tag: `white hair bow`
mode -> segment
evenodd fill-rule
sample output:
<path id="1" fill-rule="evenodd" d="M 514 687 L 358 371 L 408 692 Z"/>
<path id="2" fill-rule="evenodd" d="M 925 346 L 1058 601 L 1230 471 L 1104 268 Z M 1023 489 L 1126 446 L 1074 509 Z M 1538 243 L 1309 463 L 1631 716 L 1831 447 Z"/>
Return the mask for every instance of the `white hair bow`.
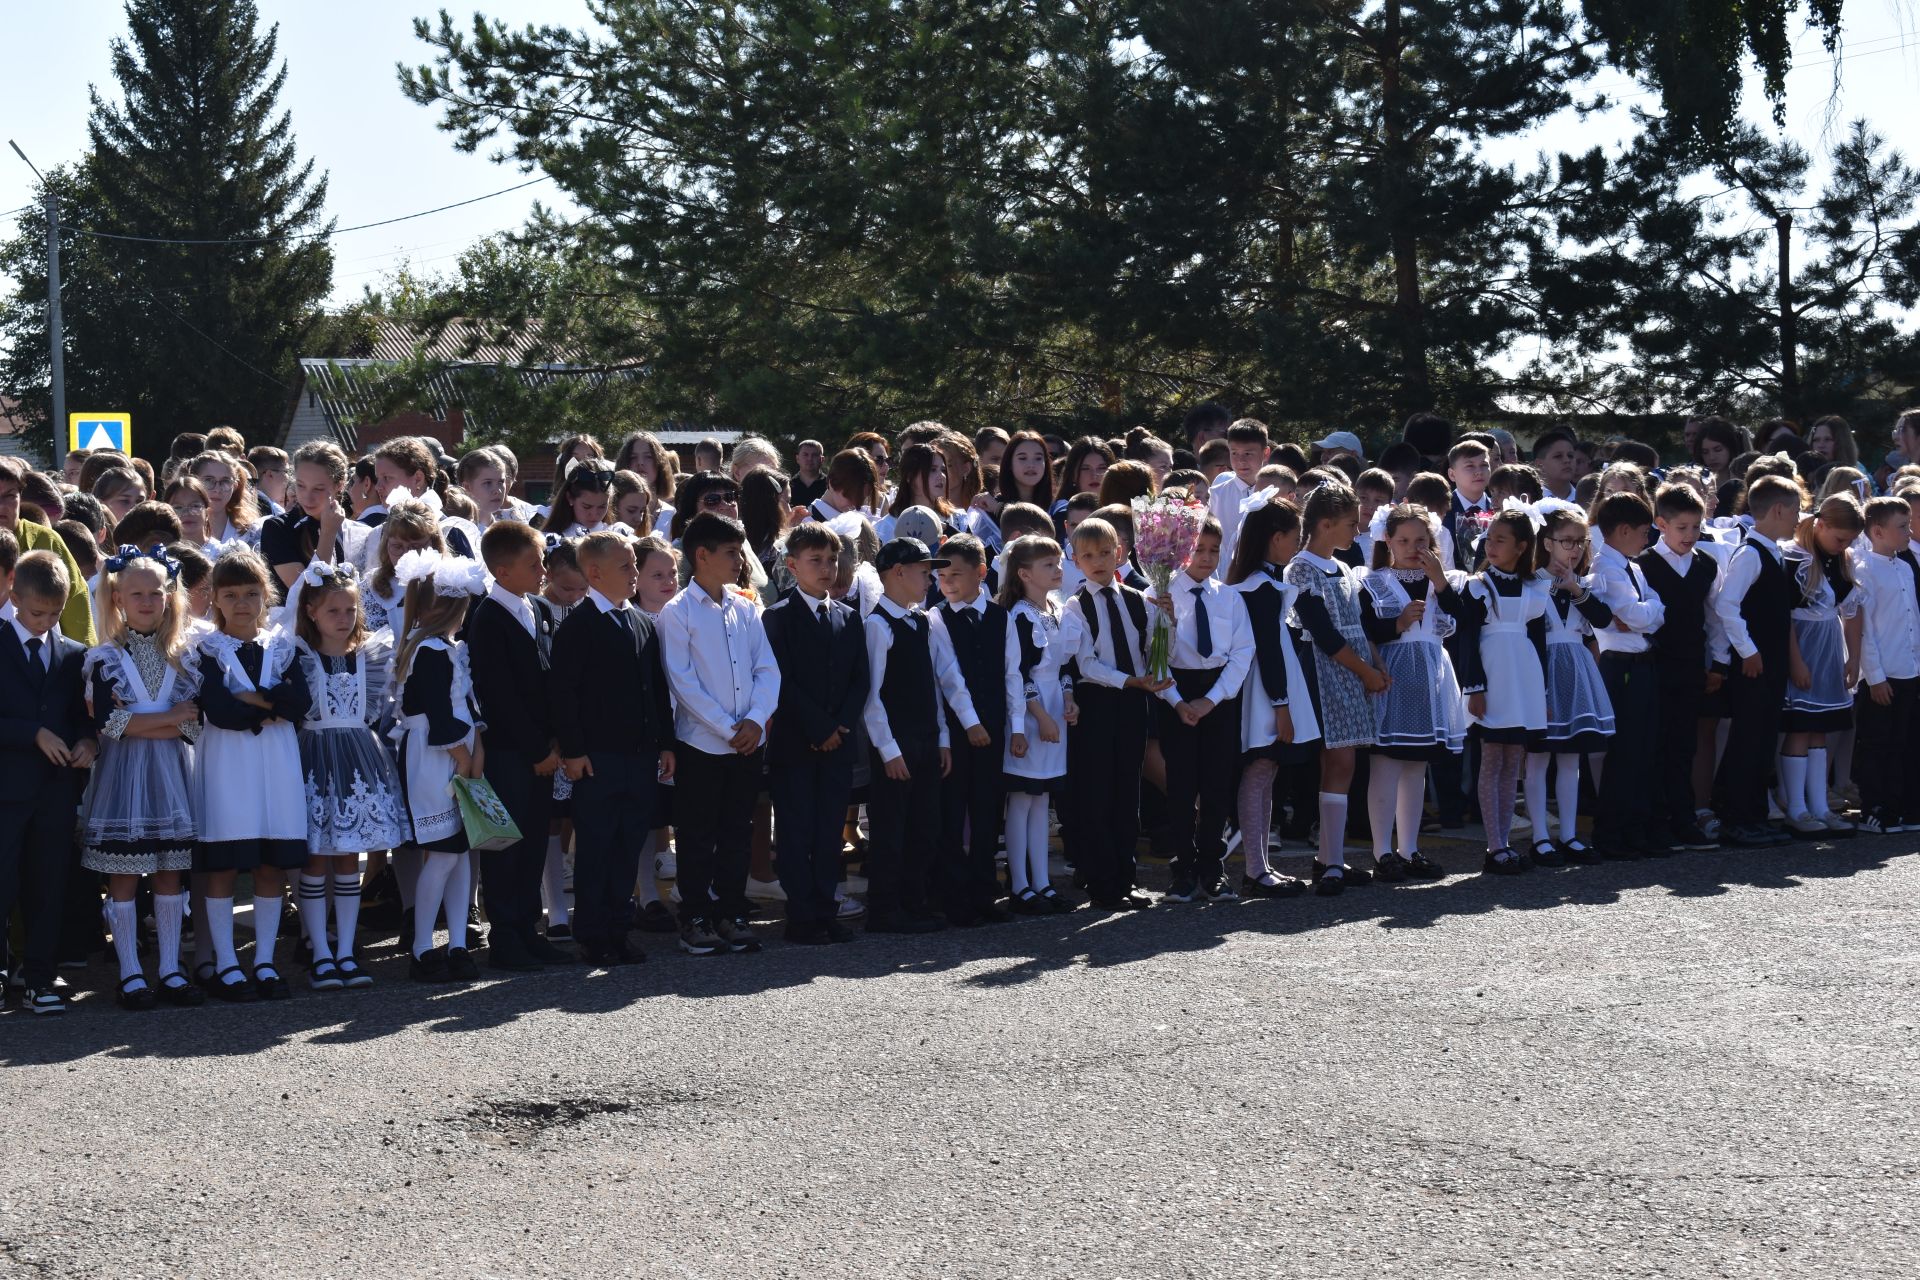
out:
<path id="1" fill-rule="evenodd" d="M 1238 507 L 1239 513 L 1244 516 L 1265 508 L 1278 495 L 1278 487 L 1269 486 L 1250 494 L 1241 500 Z"/>
<path id="2" fill-rule="evenodd" d="M 330 582 L 349 584 L 357 583 L 358 573 L 351 563 L 336 564 L 315 560 L 301 572 L 300 581 L 307 588 L 318 588 Z"/>
<path id="3" fill-rule="evenodd" d="M 1555 513 L 1566 512 L 1585 519 L 1585 510 L 1575 502 L 1552 496 L 1547 496 L 1529 506 L 1529 511 L 1536 517 L 1535 524 L 1536 529 L 1544 525 L 1545 521 Z"/>
<path id="4" fill-rule="evenodd" d="M 383 501 L 390 511 L 404 504 L 414 504 L 426 506 L 437 516 L 443 512 L 442 504 L 438 494 L 430 487 L 417 496 L 409 490 L 404 488 L 396 488 L 389 493 Z"/>
<path id="5" fill-rule="evenodd" d="M 395 579 L 404 586 L 423 579 L 432 580 L 436 596 L 478 595 L 485 593 L 487 577 L 485 566 L 477 560 L 444 554 L 432 548 L 422 548 L 405 553 L 395 565 Z"/>
<path id="6" fill-rule="evenodd" d="M 1376 543 L 1383 541 L 1387 536 L 1386 530 L 1387 520 L 1396 504 L 1382 503 L 1376 509 L 1368 527 L 1367 533 L 1370 540 Z M 1425 522 L 1428 528 L 1431 542 L 1438 548 L 1441 525 L 1441 519 L 1430 510 L 1423 508 Z"/>
<path id="7" fill-rule="evenodd" d="M 1515 496 L 1509 495 L 1502 502 L 1502 513 L 1516 511 L 1525 515 L 1529 521 L 1536 535 L 1545 524 L 1545 514 L 1539 510 L 1537 505 L 1524 502 Z"/>

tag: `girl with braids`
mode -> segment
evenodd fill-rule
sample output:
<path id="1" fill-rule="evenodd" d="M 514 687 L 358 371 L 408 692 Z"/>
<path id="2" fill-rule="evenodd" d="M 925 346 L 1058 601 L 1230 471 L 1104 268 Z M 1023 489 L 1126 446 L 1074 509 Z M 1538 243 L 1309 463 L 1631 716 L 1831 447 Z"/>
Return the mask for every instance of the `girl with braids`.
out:
<path id="1" fill-rule="evenodd" d="M 1070 677 L 1062 668 L 1069 655 L 1059 638 L 1062 612 L 1053 594 L 1061 583 L 1062 548 L 1050 538 L 1033 535 L 1018 538 L 1007 550 L 997 601 L 1009 611 L 1005 668 L 1007 723 L 1003 770 L 1006 776 L 1007 803 L 1005 828 L 1012 910 L 1023 915 L 1070 910 L 1072 904 L 1051 886 L 1048 861 L 1049 805 L 1066 777 L 1068 729 L 1079 720 Z"/>

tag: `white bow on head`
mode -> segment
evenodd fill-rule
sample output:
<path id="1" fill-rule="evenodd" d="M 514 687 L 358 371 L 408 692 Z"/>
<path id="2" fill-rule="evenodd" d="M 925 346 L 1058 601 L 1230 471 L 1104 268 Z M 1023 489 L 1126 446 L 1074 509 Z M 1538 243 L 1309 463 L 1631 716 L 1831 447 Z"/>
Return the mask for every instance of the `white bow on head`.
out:
<path id="1" fill-rule="evenodd" d="M 1515 496 L 1509 495 L 1503 500 L 1501 512 L 1518 511 L 1527 517 L 1536 535 L 1545 524 L 1545 514 L 1538 509 L 1538 505 L 1527 503 Z"/>
<path id="2" fill-rule="evenodd" d="M 1240 501 L 1238 508 L 1240 514 L 1244 516 L 1265 508 L 1278 495 L 1278 489 L 1273 485 L 1251 493 Z"/>
<path id="3" fill-rule="evenodd" d="M 1370 540 L 1376 543 L 1383 541 L 1387 537 L 1386 528 L 1387 521 L 1396 504 L 1382 503 L 1376 509 L 1368 527 L 1367 533 Z M 1430 510 L 1422 508 L 1433 546 L 1438 549 L 1441 526 L 1440 517 Z"/>
<path id="4" fill-rule="evenodd" d="M 395 565 L 395 579 L 404 586 L 423 579 L 432 580 L 436 596 L 481 595 L 487 590 L 487 571 L 480 561 L 446 554 L 432 548 L 422 548 L 405 553 Z"/>
<path id="5" fill-rule="evenodd" d="M 426 506 L 437 516 L 441 514 L 443 509 L 439 495 L 430 487 L 417 496 L 407 489 L 396 487 L 384 498 L 384 504 L 390 511 L 406 504 L 414 504 Z"/>

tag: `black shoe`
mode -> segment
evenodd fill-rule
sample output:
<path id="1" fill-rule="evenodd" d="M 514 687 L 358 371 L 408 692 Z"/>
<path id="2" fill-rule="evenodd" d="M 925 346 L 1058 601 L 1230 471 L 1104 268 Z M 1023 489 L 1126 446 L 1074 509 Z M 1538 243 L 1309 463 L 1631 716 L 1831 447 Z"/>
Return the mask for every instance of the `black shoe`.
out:
<path id="1" fill-rule="evenodd" d="M 131 1011 L 144 1011 L 154 1009 L 157 999 L 154 990 L 147 982 L 143 974 L 137 973 L 122 980 L 116 998 L 116 1003 L 123 1009 Z M 136 983 L 140 985 L 136 988 L 132 986 Z"/>
<path id="2" fill-rule="evenodd" d="M 1418 851 L 1406 855 L 1410 877 L 1415 879 L 1431 881 L 1444 879 L 1447 873 L 1442 866 Z"/>
<path id="3" fill-rule="evenodd" d="M 831 940 L 825 925 L 799 925 L 789 922 L 784 929 L 784 939 L 787 943 L 797 945 L 827 945 Z"/>
<path id="4" fill-rule="evenodd" d="M 628 943 L 623 939 L 609 951 L 609 964 L 622 966 L 644 963 L 647 958 L 643 950 Z"/>
<path id="5" fill-rule="evenodd" d="M 1375 879 L 1385 883 L 1395 883 L 1404 881 L 1410 878 L 1410 865 L 1407 859 L 1396 853 L 1391 852 L 1378 859 L 1373 872 Z"/>
<path id="6" fill-rule="evenodd" d="M 716 933 L 726 942 L 730 951 L 736 954 L 749 954 L 761 951 L 761 943 L 754 933 L 750 921 L 744 916 L 727 917 L 718 915 L 713 921 Z"/>
<path id="7" fill-rule="evenodd" d="M 571 942 L 575 941 L 574 934 L 569 922 L 558 924 L 549 924 L 546 929 L 545 936 L 550 943 Z"/>
<path id="8" fill-rule="evenodd" d="M 1635 842 L 1645 856 L 1656 858 L 1664 858 L 1673 856 L 1681 850 L 1668 836 L 1655 832 Z"/>
<path id="9" fill-rule="evenodd" d="M 1050 885 L 1038 896 L 1050 914 L 1067 914 L 1074 910 L 1077 904 L 1070 898 Z"/>
<path id="10" fill-rule="evenodd" d="M 203 985 L 208 993 L 228 1003 L 248 1003 L 259 999 L 259 993 L 240 967 L 236 965 L 204 978 Z M 237 975 L 237 980 L 229 981 L 229 975 Z"/>
<path id="11" fill-rule="evenodd" d="M 23 1011 L 39 1016 L 64 1014 L 67 1010 L 67 999 L 61 991 L 50 985 L 39 987 L 30 986 L 25 988 L 21 1007 Z"/>
<path id="12" fill-rule="evenodd" d="M 1708 836 L 1696 825 L 1689 824 L 1675 829 L 1672 835 L 1672 843 L 1674 848 L 1687 851 L 1711 851 L 1721 848 L 1719 841 Z"/>
<path id="13" fill-rule="evenodd" d="M 1184 873 L 1173 878 L 1164 897 L 1166 902 L 1185 904 L 1195 900 L 1199 889 L 1197 877 Z"/>
<path id="14" fill-rule="evenodd" d="M 673 915 L 661 901 L 646 903 L 640 912 L 635 926 L 640 932 L 666 934 L 678 932 L 678 924 Z"/>
<path id="15" fill-rule="evenodd" d="M 1011 916 L 996 903 L 989 902 L 976 907 L 975 912 L 978 923 L 989 925 L 1007 923 L 1011 921 Z"/>
<path id="16" fill-rule="evenodd" d="M 1201 886 L 1200 893 L 1208 900 L 1225 902 L 1238 901 L 1240 896 L 1224 875 L 1216 875 Z"/>
<path id="17" fill-rule="evenodd" d="M 448 980 L 446 952 L 436 946 L 410 960 L 409 977 L 416 982 L 443 982 Z"/>
<path id="18" fill-rule="evenodd" d="M 1594 865 L 1603 861 L 1605 855 L 1577 839 L 1562 843 L 1559 847 L 1568 863 L 1578 865 Z"/>
<path id="19" fill-rule="evenodd" d="M 543 965 L 561 965 L 574 963 L 577 957 L 573 951 L 557 946 L 545 936 L 534 933 L 525 938 L 521 945 L 522 950 L 533 960 Z"/>
<path id="20" fill-rule="evenodd" d="M 1601 849 L 1603 857 L 1609 861 L 1627 861 L 1638 860 L 1644 856 L 1641 847 L 1634 842 L 1624 839 L 1602 841 Z"/>
<path id="21" fill-rule="evenodd" d="M 1288 898 L 1300 896 L 1307 890 L 1306 882 L 1279 873 L 1270 869 L 1258 878 L 1243 877 L 1240 886 L 1240 897 L 1245 898 Z"/>
<path id="22" fill-rule="evenodd" d="M 254 984 L 261 999 L 272 1001 L 289 999 L 292 994 L 290 984 L 280 975 L 272 964 L 257 965 L 253 972 Z"/>
<path id="23" fill-rule="evenodd" d="M 1531 857 L 1534 864 L 1541 867 L 1557 868 L 1567 866 L 1567 860 L 1553 841 L 1545 839 L 1534 841 Z"/>
<path id="24" fill-rule="evenodd" d="M 189 981 L 183 973 L 176 971 L 160 978 L 159 995 L 165 1002 L 176 1007 L 199 1007 L 205 1003 L 206 991 Z"/>
<path id="25" fill-rule="evenodd" d="M 445 972 L 448 980 L 469 981 L 480 978 L 480 971 L 468 948 L 451 948 L 446 952 L 445 963 Z"/>
<path id="26" fill-rule="evenodd" d="M 1050 909 L 1043 897 L 1031 888 L 1026 888 L 1013 895 L 1010 901 L 1010 909 L 1014 915 L 1041 915 L 1050 914 Z"/>
<path id="27" fill-rule="evenodd" d="M 504 935 L 489 951 L 487 962 L 489 968 L 506 972 L 527 972 L 538 971 L 542 966 L 523 944 Z"/>
<path id="28" fill-rule="evenodd" d="M 1755 824 L 1742 824 L 1724 829 L 1726 841 L 1739 848 L 1756 848 L 1773 847 L 1782 842 L 1776 839 L 1773 831 Z"/>
<path id="29" fill-rule="evenodd" d="M 1137 889 L 1133 889 L 1124 894 L 1118 899 L 1121 909 L 1126 910 L 1143 910 L 1151 908 L 1154 904 L 1154 899 Z"/>
<path id="30" fill-rule="evenodd" d="M 1347 875 L 1348 869 L 1342 866 L 1321 864 L 1316 861 L 1313 865 L 1313 885 L 1316 895 L 1326 897 L 1337 896 L 1344 892 L 1347 884 Z"/>
<path id="31" fill-rule="evenodd" d="M 841 944 L 853 942 L 858 935 L 838 919 L 828 921 L 824 927 L 827 941 L 834 944 Z"/>
<path id="32" fill-rule="evenodd" d="M 373 978 L 363 970 L 352 955 L 338 958 L 336 965 L 346 989 L 363 989 L 373 985 Z"/>
<path id="33" fill-rule="evenodd" d="M 1516 875 L 1526 871 L 1526 866 L 1520 855 L 1510 847 L 1488 852 L 1483 863 L 1483 873 L 1494 875 Z"/>

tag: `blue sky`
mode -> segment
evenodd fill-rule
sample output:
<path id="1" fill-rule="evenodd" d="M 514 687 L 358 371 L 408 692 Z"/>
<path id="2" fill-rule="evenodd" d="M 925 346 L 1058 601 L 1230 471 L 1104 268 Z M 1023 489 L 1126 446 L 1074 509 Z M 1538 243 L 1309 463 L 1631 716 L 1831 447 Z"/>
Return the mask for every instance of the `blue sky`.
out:
<path id="1" fill-rule="evenodd" d="M 421 62 L 427 50 L 412 34 L 411 19 L 429 8 L 401 0 L 260 0 L 262 17 L 280 25 L 281 52 L 290 67 L 284 102 L 291 111 L 300 150 L 330 174 L 329 211 L 342 227 L 407 214 L 511 186 L 530 175 L 454 149 L 430 112 L 405 101 L 397 87 L 394 64 Z M 88 83 L 110 90 L 109 41 L 124 31 L 123 9 L 113 0 L 62 0 L 53 4 L 0 0 L 0 45 L 11 51 L 5 130 L 42 169 L 76 158 L 84 147 Z M 1912 86 L 1920 76 L 1920 37 L 1903 0 L 1849 0 L 1846 41 L 1838 67 L 1813 36 L 1800 41 L 1800 64 L 1790 78 L 1785 133 L 1819 154 L 1852 116 L 1863 115 L 1901 144 Z M 425 272 L 445 271 L 463 246 L 481 236 L 518 225 L 537 199 L 557 200 L 551 186 L 539 186 L 425 218 L 336 238 L 335 300 L 346 301 L 406 260 Z M 1630 131 L 1623 112 L 1582 122 L 1569 118 L 1546 121 L 1535 133 L 1502 144 L 1498 157 L 1524 163 L 1534 154 L 1620 140 Z M 584 0 L 482 0 L 481 11 L 512 23 L 584 24 L 590 20 Z M 11 151 L 0 150 L 0 213 L 27 203 L 33 196 L 33 176 Z M 1636 92 L 1620 73 L 1605 71 L 1594 84 Z M 1763 103 L 1749 92 L 1749 115 L 1766 122 Z M 1629 100 L 1643 106 L 1655 105 L 1650 95 Z"/>

